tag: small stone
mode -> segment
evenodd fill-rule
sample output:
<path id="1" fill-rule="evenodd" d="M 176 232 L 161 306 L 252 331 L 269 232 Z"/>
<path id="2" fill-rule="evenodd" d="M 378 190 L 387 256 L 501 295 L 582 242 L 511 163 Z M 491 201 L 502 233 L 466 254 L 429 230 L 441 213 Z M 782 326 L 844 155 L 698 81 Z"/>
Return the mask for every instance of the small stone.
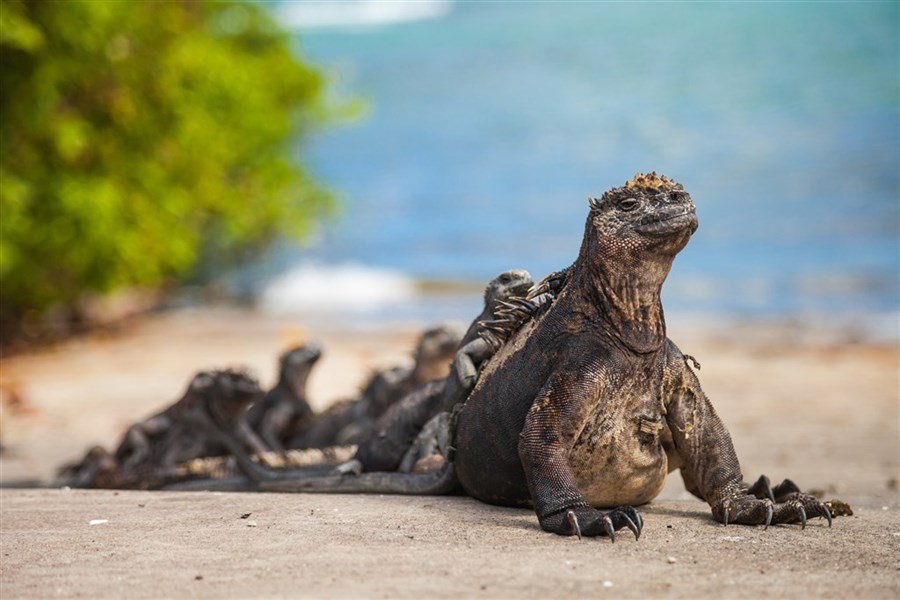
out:
<path id="1" fill-rule="evenodd" d="M 613 583 L 613 582 L 608 580 L 604 580 L 602 583 L 602 587 L 607 588 L 612 588 L 614 584 Z"/>
<path id="2" fill-rule="evenodd" d="M 96 525 L 106 524 L 109 522 L 108 519 L 94 519 L 90 521 L 89 520 L 89 525 L 93 526 Z"/>
<path id="3" fill-rule="evenodd" d="M 257 523 L 254 521 L 248 521 L 247 524 L 248 527 L 257 527 Z"/>
<path id="4" fill-rule="evenodd" d="M 676 558 L 672 556 L 668 556 L 666 560 L 668 564 L 674 564 L 678 561 L 677 560 Z"/>

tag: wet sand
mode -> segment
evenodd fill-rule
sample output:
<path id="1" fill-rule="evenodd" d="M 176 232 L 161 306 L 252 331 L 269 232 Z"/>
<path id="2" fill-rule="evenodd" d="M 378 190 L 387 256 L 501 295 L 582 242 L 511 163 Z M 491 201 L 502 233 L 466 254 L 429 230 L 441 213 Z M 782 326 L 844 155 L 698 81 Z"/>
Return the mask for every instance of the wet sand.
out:
<path id="1" fill-rule="evenodd" d="M 295 322 L 235 310 L 217 309 L 170 313 L 144 319 L 115 334 L 78 339 L 50 349 L 4 359 L 0 365 L 0 386 L 3 390 L 0 521 L 2 598 L 90 597 L 623 597 L 829 597 L 892 598 L 900 595 L 900 502 L 896 485 L 900 460 L 900 393 L 897 348 L 796 331 L 781 325 L 735 325 L 723 328 L 670 318 L 670 337 L 703 365 L 698 375 L 733 437 L 747 479 L 792 477 L 802 487 L 850 502 L 856 515 L 837 519 L 832 530 L 816 519 L 802 532 L 798 526 L 724 528 L 711 520 L 706 505 L 686 494 L 676 474 L 659 500 L 641 509 L 647 525 L 639 542 L 622 533 L 617 541 L 562 538 L 541 532 L 531 511 L 493 507 L 465 498 L 91 491 L 15 488 L 24 483 L 47 483 L 60 463 L 79 458 L 93 443 L 113 447 L 128 424 L 154 413 L 179 397 L 194 371 L 212 367 L 249 366 L 266 385 L 274 380 L 277 354 L 291 343 L 315 337 L 326 350 L 310 381 L 310 395 L 317 410 L 356 391 L 371 369 L 407 360 L 420 325 L 347 331 L 313 321 Z"/>

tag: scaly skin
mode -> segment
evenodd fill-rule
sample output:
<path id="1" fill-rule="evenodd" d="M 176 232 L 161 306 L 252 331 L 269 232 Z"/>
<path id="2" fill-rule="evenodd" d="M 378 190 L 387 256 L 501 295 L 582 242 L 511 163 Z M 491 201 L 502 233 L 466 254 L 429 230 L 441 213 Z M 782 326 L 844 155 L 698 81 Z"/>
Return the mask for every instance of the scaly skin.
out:
<path id="1" fill-rule="evenodd" d="M 641 518 L 631 506 L 646 503 L 660 493 L 669 469 L 679 467 L 696 492 L 710 504 L 714 518 L 724 523 L 757 524 L 803 522 L 809 516 L 831 517 L 827 510 L 816 498 L 795 492 L 773 499 L 759 497 L 744 483 L 731 439 L 678 348 L 667 337 L 659 293 L 674 259 L 696 229 L 697 220 L 692 200 L 679 184 L 652 174 L 639 176 L 591 201 L 580 255 L 566 273 L 557 296 L 535 319 L 525 323 L 487 363 L 459 418 L 456 440 L 456 472 L 466 493 L 493 504 L 533 506 L 543 530 L 565 535 L 613 535 L 625 526 L 639 534 Z"/>

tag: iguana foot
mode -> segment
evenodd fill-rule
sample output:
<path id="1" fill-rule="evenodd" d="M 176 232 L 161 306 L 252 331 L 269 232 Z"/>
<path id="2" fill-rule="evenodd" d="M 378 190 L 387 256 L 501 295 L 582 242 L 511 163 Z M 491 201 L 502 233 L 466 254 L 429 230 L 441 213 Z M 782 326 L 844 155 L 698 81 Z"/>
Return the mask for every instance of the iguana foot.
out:
<path id="1" fill-rule="evenodd" d="M 714 517 L 725 525 L 732 523 L 751 525 L 763 524 L 767 529 L 770 524 L 782 524 L 801 523 L 801 528 L 805 528 L 808 519 L 814 517 L 826 518 L 830 528 L 832 524 L 832 515 L 826 505 L 813 496 L 799 492 L 784 493 L 780 485 L 770 490 L 776 501 L 770 500 L 767 493 L 762 499 L 751 493 L 722 501 L 713 511 Z M 756 492 L 765 493 L 758 488 Z"/>
<path id="2" fill-rule="evenodd" d="M 593 537 L 606 536 L 614 543 L 616 539 L 616 531 L 627 527 L 635 536 L 635 540 L 639 539 L 643 524 L 640 514 L 633 508 L 629 506 L 622 506 L 605 513 L 590 507 L 579 507 L 568 509 L 540 519 L 541 526 L 544 530 L 561 535 L 577 535 L 579 539 L 583 536 Z"/>

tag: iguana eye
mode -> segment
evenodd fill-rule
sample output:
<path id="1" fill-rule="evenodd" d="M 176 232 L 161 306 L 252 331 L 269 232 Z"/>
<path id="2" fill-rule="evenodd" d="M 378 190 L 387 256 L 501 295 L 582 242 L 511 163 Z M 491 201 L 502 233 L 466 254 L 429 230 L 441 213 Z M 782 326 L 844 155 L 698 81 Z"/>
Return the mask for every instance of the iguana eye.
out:
<path id="1" fill-rule="evenodd" d="M 638 200 L 634 198 L 626 198 L 617 202 L 617 207 L 622 210 L 626 211 L 630 211 L 635 209 L 640 204 Z"/>

